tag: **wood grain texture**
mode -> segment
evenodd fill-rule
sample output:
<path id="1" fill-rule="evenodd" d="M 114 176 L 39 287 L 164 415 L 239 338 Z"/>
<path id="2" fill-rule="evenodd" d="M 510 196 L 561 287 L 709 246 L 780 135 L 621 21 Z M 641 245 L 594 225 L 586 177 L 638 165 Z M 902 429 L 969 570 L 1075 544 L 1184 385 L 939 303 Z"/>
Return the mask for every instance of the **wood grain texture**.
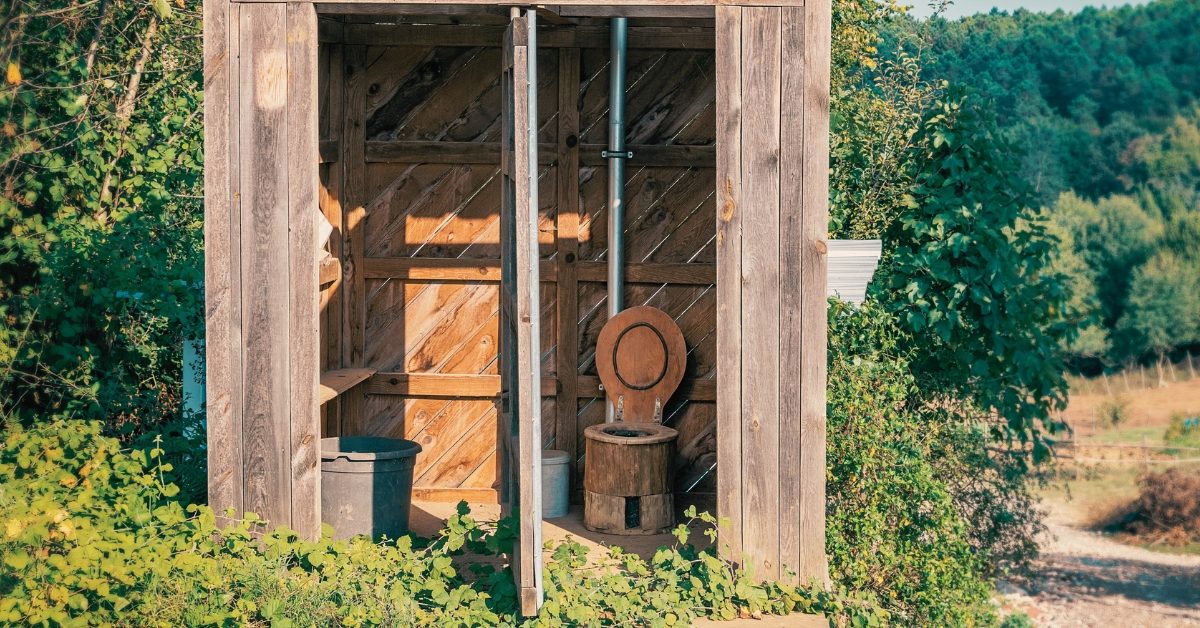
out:
<path id="1" fill-rule="evenodd" d="M 302 537 L 312 540 L 319 538 L 321 525 L 320 469 L 320 416 L 317 396 L 320 367 L 320 332 L 318 300 L 318 247 L 317 220 L 319 212 L 319 151 L 317 15 L 311 5 L 289 4 L 286 11 L 287 81 L 286 96 L 288 227 L 290 307 L 288 328 L 289 342 L 291 506 L 290 526 Z"/>
<path id="2" fill-rule="evenodd" d="M 365 172 L 365 138 L 366 92 L 368 88 L 366 77 L 366 49 L 361 46 L 347 46 L 343 48 L 344 60 L 344 118 L 341 142 L 343 151 L 342 159 L 343 169 L 343 241 L 342 245 L 345 274 L 343 280 L 343 296 L 342 367 L 360 367 L 365 365 L 365 279 L 363 270 L 365 254 L 365 229 L 366 213 L 363 192 Z"/>
<path id="3" fill-rule="evenodd" d="M 730 521 L 728 527 L 719 528 L 719 547 L 727 558 L 740 562 L 743 554 L 742 456 L 743 450 L 741 429 L 742 367 L 741 360 L 742 326 L 741 298 L 742 250 L 742 165 L 741 161 L 742 109 L 742 10 L 735 7 L 716 7 L 716 21 L 717 185 L 716 211 L 717 217 L 717 303 L 716 307 L 717 375 L 717 515 Z"/>
<path id="4" fill-rule="evenodd" d="M 780 8 L 742 8 L 742 91 L 743 105 L 741 150 L 742 182 L 753 182 L 744 190 L 742 212 L 744 232 L 755 234 L 753 246 L 743 248 L 741 266 L 743 339 L 779 339 L 779 239 L 770 235 L 778 230 L 780 206 L 779 187 L 781 16 Z M 756 577 L 772 579 L 778 576 L 779 442 L 779 372 L 778 355 L 751 342 L 742 342 L 742 383 L 741 387 L 743 519 L 745 527 L 744 546 Z"/>
<path id="5" fill-rule="evenodd" d="M 237 137 L 236 108 L 230 102 L 237 97 L 236 72 L 229 60 L 236 57 L 238 40 L 231 36 L 230 9 L 228 0 L 204 0 L 204 91 L 205 218 L 204 229 L 205 263 L 206 403 L 209 504 L 218 515 L 228 510 L 243 511 L 242 491 L 241 418 L 240 388 L 241 378 L 241 348 L 237 330 L 240 326 L 240 295 L 233 275 L 241 273 L 236 266 L 239 229 L 234 225 L 235 206 L 232 202 L 233 178 L 232 140 Z"/>
<path id="6" fill-rule="evenodd" d="M 618 422 L 590 426 L 585 432 L 586 451 L 585 458 L 584 487 L 586 491 L 616 496 L 636 496 L 671 493 L 673 489 L 674 452 L 676 432 L 663 426 Z M 624 436 L 617 438 L 604 436 L 604 431 L 611 431 Z M 633 436 L 644 432 L 644 437 Z"/>
<path id="7" fill-rule="evenodd" d="M 323 361 L 322 366 L 326 371 L 342 367 L 343 352 L 344 270 L 343 234 L 344 220 L 342 203 L 343 197 L 344 165 L 341 160 L 344 154 L 340 140 L 343 132 L 344 90 L 344 68 L 343 47 L 339 44 L 327 46 L 327 62 L 324 67 L 325 98 L 326 108 L 322 113 L 321 124 L 328 137 L 338 139 L 337 161 L 324 168 L 323 191 L 321 199 L 322 212 L 333 228 L 326 248 L 337 266 L 336 275 L 321 296 L 321 332 Z M 336 422 L 327 425 L 333 432 L 327 431 L 327 435 L 335 435 L 340 429 Z"/>
<path id="8" fill-rule="evenodd" d="M 781 575 L 798 572 L 800 552 L 800 507 L 805 498 L 801 491 L 802 426 L 804 337 L 803 332 L 803 294 L 809 288 L 801 255 L 803 244 L 802 222 L 807 213 L 803 198 L 804 110 L 805 95 L 804 12 L 804 8 L 789 8 L 782 11 L 782 93 L 787 95 L 781 106 L 780 187 L 780 209 L 778 226 L 780 291 L 779 298 L 780 334 L 778 355 L 779 367 L 779 561 Z"/>
<path id="9" fill-rule="evenodd" d="M 801 262 L 803 287 L 802 300 L 802 344 L 804 352 L 801 373 L 801 457 L 800 476 L 801 496 L 798 576 L 801 582 L 815 581 L 828 587 L 829 579 L 825 545 L 825 511 L 827 348 L 827 256 L 829 177 L 829 138 L 831 6 L 829 0 L 815 0 L 804 8 L 804 78 L 803 201 Z"/>
<path id="10" fill-rule="evenodd" d="M 351 368 L 324 372 L 320 374 L 318 387 L 319 391 L 318 396 L 319 403 L 327 403 L 357 385 L 366 381 L 376 373 L 375 369 L 363 368 Z"/>
<path id="11" fill-rule="evenodd" d="M 577 49 L 565 49 L 559 52 L 558 77 L 558 122 L 556 151 L 558 182 L 556 193 L 556 310 L 558 334 L 555 340 L 556 373 L 562 382 L 557 399 L 556 426 L 554 448 L 566 451 L 571 461 L 577 460 L 576 380 L 578 372 L 577 350 L 578 344 L 578 282 L 577 273 L 580 212 L 578 183 L 580 152 L 578 146 L 579 124 L 580 57 Z M 571 463 L 569 472 L 577 476 L 577 469 Z"/>
<path id="12" fill-rule="evenodd" d="M 290 440 L 291 382 L 289 332 L 290 321 L 288 176 L 286 6 L 282 4 L 248 4 L 241 7 L 239 117 L 242 256 L 240 272 L 242 277 L 243 425 L 244 508 L 274 523 L 288 523 L 291 515 L 291 444 Z"/>

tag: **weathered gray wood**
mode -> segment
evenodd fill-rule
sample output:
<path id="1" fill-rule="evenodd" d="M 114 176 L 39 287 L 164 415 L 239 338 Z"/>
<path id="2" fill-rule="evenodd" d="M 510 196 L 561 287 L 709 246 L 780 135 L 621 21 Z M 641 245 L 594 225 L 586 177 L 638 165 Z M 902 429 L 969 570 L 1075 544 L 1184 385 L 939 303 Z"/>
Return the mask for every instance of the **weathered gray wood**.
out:
<path id="1" fill-rule="evenodd" d="M 801 261 L 803 289 L 802 300 L 802 344 L 805 353 L 801 373 L 801 458 L 800 557 L 797 572 L 802 583 L 812 580 L 825 584 L 829 581 L 825 547 L 826 392 L 827 382 L 827 259 L 829 164 L 829 120 L 831 5 L 829 0 L 815 0 L 804 8 L 804 75 L 803 204 Z"/>
<path id="2" fill-rule="evenodd" d="M 366 211 L 364 205 L 366 163 L 365 154 L 365 125 L 367 80 L 365 46 L 343 46 L 344 64 L 344 121 L 341 140 L 343 154 L 341 163 L 343 168 L 343 263 L 345 271 L 342 290 L 344 297 L 342 342 L 344 367 L 360 367 L 365 365 L 365 349 L 366 301 L 364 272 Z"/>
<path id="3" fill-rule="evenodd" d="M 239 100 L 242 258 L 243 404 L 244 508 L 274 523 L 290 522 L 291 448 L 289 422 L 291 385 L 289 330 L 290 311 L 287 164 L 287 79 L 286 6 L 282 4 L 246 4 L 241 7 Z"/>
<path id="4" fill-rule="evenodd" d="M 343 232 L 344 220 L 342 204 L 343 194 L 344 166 L 341 162 L 344 155 L 341 140 L 343 129 L 344 93 L 343 76 L 344 67 L 343 45 L 328 45 L 328 61 L 325 73 L 328 94 L 327 107 L 322 123 L 330 140 L 337 142 L 337 160 L 326 168 L 325 192 L 322 196 L 322 211 L 333 228 L 328 244 L 328 249 L 338 266 L 335 279 L 322 296 L 322 336 L 324 360 L 323 369 L 330 370 L 341 368 L 343 356 L 342 342 L 344 297 Z M 336 414 L 336 406 L 325 409 Z M 338 423 L 334 421 L 333 425 L 340 434 Z"/>
<path id="5" fill-rule="evenodd" d="M 716 9 L 716 52 L 717 154 L 716 158 L 717 268 L 717 481 L 718 485 L 717 502 L 718 515 L 729 523 L 719 529 L 718 542 L 725 556 L 739 562 L 743 554 L 741 408 L 741 269 L 742 243 L 741 196 L 742 192 L 741 165 L 742 65 L 741 8 L 721 6 Z"/>
<path id="6" fill-rule="evenodd" d="M 530 96 L 530 82 L 536 83 L 529 70 L 530 51 L 527 45 L 516 45 L 513 54 L 514 114 L 514 165 L 513 172 L 515 199 L 516 299 L 518 392 L 517 409 L 519 439 L 520 545 L 521 578 L 519 583 L 522 613 L 527 616 L 535 615 L 540 604 L 541 555 L 540 418 L 541 404 L 535 393 L 540 377 L 537 373 L 540 363 L 538 320 L 539 309 L 536 160 L 530 160 L 531 141 L 536 151 L 535 130 L 530 130 L 529 109 L 536 106 Z M 522 19 L 515 28 L 528 28 Z"/>
<path id="7" fill-rule="evenodd" d="M 317 17 L 312 5 L 289 4 L 287 8 L 287 164 L 289 227 L 288 248 L 290 271 L 290 313 L 289 330 L 291 402 L 290 423 L 291 453 L 291 525 L 302 537 L 315 540 L 320 536 L 321 519 L 320 476 L 320 415 L 317 395 L 319 374 L 318 243 L 317 225 L 319 189 L 319 127 L 317 93 Z"/>
<path id="8" fill-rule="evenodd" d="M 579 131 L 580 55 L 578 49 L 564 49 L 559 52 L 557 154 L 557 186 L 556 241 L 557 259 L 556 308 L 557 320 L 556 373 L 562 382 L 557 399 L 555 448 L 566 451 L 573 471 L 577 460 L 577 410 L 576 380 L 578 373 L 578 288 L 577 276 L 580 211 L 579 183 Z"/>
<path id="9" fill-rule="evenodd" d="M 541 512 L 540 501 L 541 401 L 536 392 L 540 384 L 540 359 L 538 317 L 540 312 L 536 185 L 536 159 L 531 159 L 531 151 L 536 151 L 536 130 L 529 128 L 530 111 L 537 106 L 531 97 L 531 81 L 536 86 L 536 79 L 530 73 L 527 18 L 514 8 L 513 18 L 504 36 L 501 159 L 502 187 L 501 210 L 501 349 L 500 358 L 505 402 L 515 428 L 515 456 L 509 456 L 507 475 L 515 478 L 515 491 L 520 510 L 519 538 L 514 545 L 513 567 L 522 615 L 534 616 L 541 602 Z"/>
<path id="10" fill-rule="evenodd" d="M 800 550 L 800 507 L 804 497 L 801 491 L 800 473 L 803 443 L 801 439 L 802 375 L 804 351 L 802 308 L 806 277 L 802 263 L 802 219 L 807 213 L 803 204 L 804 96 L 803 8 L 787 8 L 782 11 L 782 93 L 787 95 L 781 105 L 780 185 L 779 244 L 779 303 L 780 329 L 778 358 L 779 362 L 779 564 L 781 573 L 798 573 Z"/>
<path id="11" fill-rule="evenodd" d="M 474 24 L 434 25 L 428 24 L 348 24 L 339 42 L 376 46 L 447 46 L 476 47 L 501 45 L 505 27 L 500 25 Z M 628 44 L 631 49 L 700 50 L 713 48 L 713 29 L 696 26 L 633 26 L 628 30 Z M 553 27 L 541 33 L 538 44 L 540 48 L 606 48 L 610 45 L 608 27 L 595 25 Z"/>
<path id="12" fill-rule="evenodd" d="M 236 289 L 233 274 L 234 250 L 239 246 L 232 220 L 231 124 L 237 124 L 229 103 L 236 93 L 232 88 L 230 58 L 236 55 L 236 39 L 230 39 L 230 7 L 228 0 L 204 0 L 204 37 L 205 219 L 206 395 L 208 478 L 209 503 L 218 514 L 230 509 L 242 511 L 241 406 L 238 396 L 241 378 L 240 343 L 235 345 L 235 328 L 239 327 L 240 295 Z"/>
<path id="13" fill-rule="evenodd" d="M 354 10 L 384 13 L 395 12 L 394 7 L 389 12 L 388 8 L 407 4 L 428 4 L 428 0 L 324 0 L 315 4 L 320 12 L 345 12 Z M 670 7 L 723 6 L 734 4 L 745 6 L 804 6 L 804 0 L 737 0 L 736 3 L 725 0 L 658 0 L 652 5 L 663 10 L 662 17 L 672 17 L 676 15 L 665 11 Z M 648 0 L 560 0 L 556 5 L 561 7 L 574 6 L 624 7 L 633 6 L 645 6 Z M 496 0 L 455 0 L 454 5 L 494 5 Z M 312 2 L 312 0 L 238 0 L 245 3 L 304 2 Z M 685 11 L 683 15 L 693 17 L 692 11 Z"/>
<path id="14" fill-rule="evenodd" d="M 744 232 L 755 234 L 754 245 L 743 248 L 741 265 L 742 331 L 744 339 L 779 339 L 779 241 L 776 235 L 780 208 L 779 185 L 781 12 L 774 7 L 742 9 L 742 132 L 741 145 L 742 181 L 749 184 L 743 191 L 742 218 Z M 756 577 L 773 579 L 778 576 L 779 442 L 779 355 L 762 349 L 757 342 L 742 342 L 742 464 L 744 547 Z"/>

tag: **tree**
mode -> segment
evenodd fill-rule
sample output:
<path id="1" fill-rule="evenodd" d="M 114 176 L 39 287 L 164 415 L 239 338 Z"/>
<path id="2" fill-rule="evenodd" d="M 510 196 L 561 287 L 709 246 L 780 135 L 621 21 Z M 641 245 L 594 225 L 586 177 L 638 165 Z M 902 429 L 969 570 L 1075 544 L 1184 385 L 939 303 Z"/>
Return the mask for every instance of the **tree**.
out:
<path id="1" fill-rule="evenodd" d="M 1134 272 L 1124 316 L 1118 321 L 1117 330 L 1125 356 L 1134 357 L 1149 353 L 1155 355 L 1160 384 L 1165 384 L 1163 369 L 1167 354 L 1174 346 L 1200 340 L 1200 270 L 1195 263 L 1189 263 L 1172 252 L 1160 251 Z"/>
<path id="2" fill-rule="evenodd" d="M 1064 405 L 1066 388 L 1059 348 L 1070 328 L 1062 318 L 1069 296 L 1066 280 L 1052 269 L 1052 252 L 1056 244 L 1040 214 L 1033 209 L 1033 197 L 1012 173 L 1018 162 L 1010 146 L 997 134 L 994 120 L 963 95 L 941 101 L 925 118 L 914 142 L 919 149 L 912 162 L 913 181 L 906 211 L 888 230 L 885 255 L 873 293 L 913 336 L 913 368 L 924 388 L 1004 420 L 1000 435 L 1034 443 L 1035 459 L 1049 453 L 1042 444 L 1043 429 L 1056 429 L 1049 416 L 1051 408 Z"/>

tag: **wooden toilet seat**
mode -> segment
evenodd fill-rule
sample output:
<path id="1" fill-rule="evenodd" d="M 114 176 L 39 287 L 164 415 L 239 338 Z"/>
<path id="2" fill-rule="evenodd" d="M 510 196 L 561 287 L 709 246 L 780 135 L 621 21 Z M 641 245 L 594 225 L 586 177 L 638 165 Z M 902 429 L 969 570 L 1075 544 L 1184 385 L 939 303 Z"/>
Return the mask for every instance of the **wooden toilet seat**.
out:
<path id="1" fill-rule="evenodd" d="M 596 359 L 597 371 L 608 400 L 617 410 L 617 420 L 632 423 L 656 423 L 662 421 L 662 408 L 681 383 L 686 364 L 686 346 L 682 332 L 673 319 L 663 311 L 649 306 L 639 306 L 624 310 L 609 320 L 602 329 L 597 342 Z"/>

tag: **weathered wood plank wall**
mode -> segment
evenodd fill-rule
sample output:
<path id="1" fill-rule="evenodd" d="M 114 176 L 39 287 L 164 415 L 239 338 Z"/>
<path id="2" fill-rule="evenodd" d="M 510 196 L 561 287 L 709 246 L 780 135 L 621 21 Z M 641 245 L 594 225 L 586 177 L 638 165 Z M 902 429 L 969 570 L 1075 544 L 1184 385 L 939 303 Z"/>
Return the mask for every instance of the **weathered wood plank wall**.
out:
<path id="1" fill-rule="evenodd" d="M 221 0 L 205 2 L 206 108 L 206 337 L 209 421 L 210 502 L 217 511 L 254 512 L 274 523 L 290 525 L 309 538 L 319 533 L 319 486 L 315 443 L 320 428 L 315 388 L 320 364 L 314 342 L 318 328 L 317 259 L 314 253 L 318 173 L 316 85 L 317 18 L 312 6 L 275 4 L 231 5 Z"/>
<path id="2" fill-rule="evenodd" d="M 747 562 L 759 577 L 776 578 L 794 573 L 802 582 L 827 579 L 824 539 L 826 312 L 826 262 L 828 167 L 829 2 L 809 2 L 803 7 L 717 7 L 718 146 L 741 148 L 719 151 L 718 287 L 721 292 L 716 328 L 721 344 L 718 371 L 718 510 L 731 524 L 720 531 L 720 546 L 732 559 Z M 776 352 L 757 340 L 779 338 Z"/>
<path id="3" fill-rule="evenodd" d="M 347 259 L 344 286 L 363 280 L 361 296 L 343 287 L 345 312 L 363 311 L 363 365 L 380 371 L 367 389 L 361 421 L 345 418 L 341 430 L 413 438 L 426 448 L 417 461 L 416 485 L 423 496 L 453 499 L 498 487 L 498 414 L 493 379 L 498 373 L 501 17 L 447 27 L 346 16 L 345 22 L 321 29 L 329 59 L 363 50 L 361 69 L 347 60 L 343 70 L 361 76 L 361 90 L 352 90 L 353 76 L 326 77 L 332 95 L 343 84 L 342 114 L 346 120 L 364 120 L 361 141 L 348 127 L 341 138 L 323 134 L 324 144 L 339 146 L 345 182 L 340 207 L 363 207 L 362 265 Z M 652 304 L 673 314 L 683 327 L 692 352 L 689 381 L 666 415 L 684 433 L 679 464 L 688 480 L 702 479 L 715 463 L 713 383 L 715 361 L 713 167 L 713 34 L 700 20 L 671 27 L 634 20 L 632 42 L 656 47 L 631 50 L 629 113 L 632 159 L 628 190 L 629 304 Z M 607 22 L 600 20 L 577 27 L 545 30 L 539 55 L 540 229 L 542 266 L 542 371 L 550 386 L 543 389 L 543 445 L 581 455 L 583 428 L 604 418 L 594 371 L 594 344 L 604 320 L 605 188 L 600 150 L 606 140 Z M 337 347 L 336 311 L 325 309 L 324 344 Z M 477 377 L 455 380 L 459 396 L 448 396 L 435 376 Z M 360 162 L 363 170 L 357 199 L 348 190 Z M 325 184 L 332 197 L 341 182 L 328 173 Z M 336 121 L 322 120 L 322 128 L 338 128 Z"/>

